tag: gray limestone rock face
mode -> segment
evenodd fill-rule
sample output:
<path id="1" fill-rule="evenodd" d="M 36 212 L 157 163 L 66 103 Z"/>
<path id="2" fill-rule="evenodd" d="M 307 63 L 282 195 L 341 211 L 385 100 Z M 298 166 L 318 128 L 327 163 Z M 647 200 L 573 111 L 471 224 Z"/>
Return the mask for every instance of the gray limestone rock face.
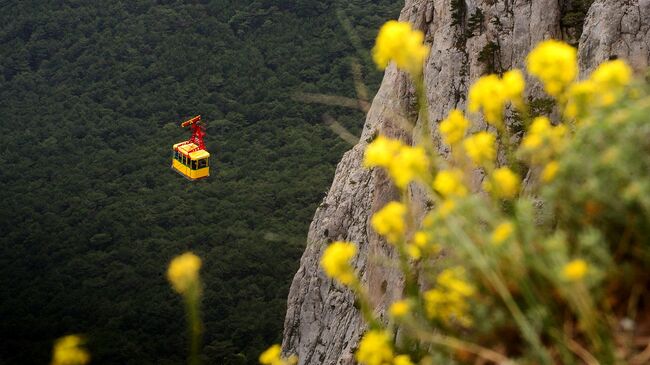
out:
<path id="1" fill-rule="evenodd" d="M 641 71 L 650 66 L 650 0 L 597 0 L 591 5 L 584 27 L 584 31 L 580 39 L 579 49 L 581 74 L 584 75 L 592 71 L 597 65 L 606 60 L 620 58 L 626 59 L 635 69 Z"/>
<path id="2" fill-rule="evenodd" d="M 317 210 L 309 230 L 307 246 L 290 289 L 284 329 L 283 354 L 298 354 L 300 364 L 355 364 L 353 353 L 364 330 L 364 324 L 351 292 L 326 277 L 319 265 L 321 255 L 329 243 L 340 239 L 357 243 L 359 253 L 354 260 L 354 266 L 368 290 L 378 315 L 383 317 L 388 304 L 400 297 L 403 289 L 403 281 L 398 271 L 379 262 L 395 255 L 391 247 L 373 231 L 370 225 L 370 217 L 386 203 L 399 195 L 384 172 L 377 169 L 368 170 L 363 165 L 363 152 L 368 143 L 379 133 L 411 143 L 422 127 L 422 120 L 430 121 L 431 138 L 443 157 L 449 152 L 440 142 L 437 126 L 452 108 L 465 109 L 468 89 L 472 82 L 488 71 L 503 71 L 514 68 L 523 68 L 526 55 L 540 41 L 550 38 L 561 39 L 561 0 L 465 0 L 458 26 L 454 24 L 449 0 L 407 0 L 399 18 L 424 31 L 431 51 L 424 67 L 426 97 L 430 106 L 427 119 L 419 117 L 415 105 L 414 87 L 407 76 L 390 65 L 369 111 L 359 143 L 344 155 L 337 168 L 330 190 Z M 614 56 L 628 59 L 635 70 L 644 70 L 650 62 L 650 0 L 595 0 L 589 12 L 580 41 L 579 51 L 581 72 L 591 71 L 597 64 Z M 426 197 L 417 189 L 409 189 L 411 196 L 419 207 L 420 215 L 426 211 Z M 479 8 L 484 13 L 484 22 L 474 29 L 468 29 L 467 20 Z M 528 78 L 530 99 L 543 97 L 541 85 Z M 480 186 L 482 175 L 476 172 L 475 187 Z M 489 128 L 483 123 L 479 123 L 474 130 Z M 405 123 L 415 123 L 415 129 L 405 128 Z"/>

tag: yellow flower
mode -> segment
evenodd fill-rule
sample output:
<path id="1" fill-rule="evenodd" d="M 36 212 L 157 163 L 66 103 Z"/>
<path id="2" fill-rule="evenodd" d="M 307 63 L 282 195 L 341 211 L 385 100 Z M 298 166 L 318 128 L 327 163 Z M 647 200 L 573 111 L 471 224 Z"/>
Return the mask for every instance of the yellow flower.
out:
<path id="1" fill-rule="evenodd" d="M 438 212 L 442 218 L 446 217 L 453 212 L 456 207 L 456 205 L 454 201 L 450 199 L 445 199 L 441 204 L 439 208 L 438 207 Z"/>
<path id="2" fill-rule="evenodd" d="M 465 118 L 460 110 L 454 109 L 449 113 L 448 117 L 441 122 L 439 128 L 445 142 L 449 145 L 454 145 L 461 141 L 464 137 L 467 130 L 470 124 L 470 122 Z"/>
<path id="3" fill-rule="evenodd" d="M 429 235 L 425 232 L 421 231 L 417 231 L 419 232 L 416 232 L 413 238 L 413 241 L 415 245 L 422 248 L 426 246 L 428 244 L 429 240 Z"/>
<path id="4" fill-rule="evenodd" d="M 477 112 L 481 109 L 487 122 L 500 128 L 503 123 L 503 109 L 508 98 L 508 94 L 502 81 L 498 76 L 493 74 L 479 78 L 471 87 L 469 93 L 469 98 L 468 107 L 471 112 Z"/>
<path id="5" fill-rule="evenodd" d="M 523 74 L 520 70 L 515 69 L 509 71 L 504 74 L 502 78 L 502 82 L 504 86 L 504 91 L 508 99 L 512 101 L 514 105 L 518 108 L 522 108 L 524 106 L 523 95 L 525 88 L 525 80 Z"/>
<path id="6" fill-rule="evenodd" d="M 401 141 L 390 139 L 380 135 L 372 142 L 366 148 L 364 155 L 364 166 L 368 168 L 375 167 L 375 166 L 388 167 L 399 151 L 402 146 Z"/>
<path id="7" fill-rule="evenodd" d="M 436 280 L 437 287 L 424 293 L 425 307 L 428 318 L 437 319 L 449 324 L 455 321 L 464 326 L 470 326 L 472 321 L 469 315 L 469 304 L 468 299 L 475 294 L 475 288 L 465 280 L 463 267 L 453 267 L 445 270 L 439 274 Z"/>
<path id="8" fill-rule="evenodd" d="M 406 227 L 404 219 L 407 212 L 407 208 L 404 204 L 393 201 L 386 205 L 379 211 L 372 216 L 371 223 L 375 231 L 381 235 L 385 236 L 389 243 L 396 243 L 405 232 Z"/>
<path id="9" fill-rule="evenodd" d="M 381 70 L 385 69 L 390 61 L 394 61 L 398 68 L 408 71 L 410 74 L 415 76 L 421 74 L 422 70 L 423 64 L 429 52 L 429 48 L 423 44 L 424 34 L 418 30 L 413 30 L 409 22 L 388 21 L 381 27 L 374 47 L 372 51 L 373 60 Z"/>
<path id="10" fill-rule="evenodd" d="M 535 134 L 542 135 L 548 133 L 552 127 L 550 120 L 547 117 L 543 116 L 539 116 L 541 117 L 536 117 L 531 124 L 529 128 L 529 133 L 531 134 Z"/>
<path id="11" fill-rule="evenodd" d="M 389 165 L 389 174 L 397 187 L 404 188 L 413 180 L 418 177 L 422 177 L 426 174 L 429 167 L 429 160 L 423 147 L 419 146 L 414 147 L 406 146 L 402 146 Z"/>
<path id="12" fill-rule="evenodd" d="M 414 363 L 413 363 L 408 355 L 399 355 L 395 357 L 393 365 L 414 365 Z"/>
<path id="13" fill-rule="evenodd" d="M 454 267 L 443 270 L 438 276 L 436 280 L 437 284 L 442 287 L 450 291 L 466 297 L 473 295 L 475 290 L 473 286 L 464 280 L 465 274 L 465 270 L 461 267 Z"/>
<path id="14" fill-rule="evenodd" d="M 411 259 L 415 260 L 419 260 L 422 256 L 422 250 L 417 246 L 413 244 L 407 244 L 406 247 L 406 252 Z"/>
<path id="15" fill-rule="evenodd" d="M 544 163 L 550 160 L 556 155 L 561 152 L 565 144 L 565 137 L 567 134 L 567 129 L 565 125 L 552 126 L 550 120 L 546 117 L 542 116 L 534 119 L 527 133 L 524 137 L 521 144 L 521 151 L 529 155 L 533 163 Z"/>
<path id="16" fill-rule="evenodd" d="M 413 180 L 426 174 L 429 167 L 429 159 L 423 147 L 419 146 L 414 147 L 403 145 L 400 141 L 387 138 L 383 136 L 379 136 L 371 143 L 367 147 L 364 154 L 364 166 L 368 168 L 379 166 L 387 169 L 396 186 L 404 188 Z"/>
<path id="17" fill-rule="evenodd" d="M 167 272 L 167 276 L 174 289 L 179 293 L 182 294 L 186 293 L 189 289 L 197 287 L 199 278 L 198 273 L 202 263 L 199 257 L 190 252 L 187 252 L 173 259 L 170 264 Z"/>
<path id="18" fill-rule="evenodd" d="M 568 98 L 564 113 L 569 118 L 578 118 L 584 115 L 588 110 L 592 103 L 593 96 L 595 95 L 597 88 L 595 83 L 589 80 L 578 82 L 571 84 L 567 92 Z"/>
<path id="19" fill-rule="evenodd" d="M 527 57 L 527 66 L 529 73 L 535 76 L 541 80 L 547 93 L 558 98 L 564 91 L 575 79 L 578 73 L 577 58 L 577 50 L 566 43 L 554 40 L 548 40 L 539 44 Z"/>
<path id="20" fill-rule="evenodd" d="M 287 359 L 283 359 L 281 356 L 281 349 L 280 345 L 276 344 L 270 347 L 259 356 L 259 360 L 260 364 L 265 365 L 295 365 L 297 362 L 297 357 L 292 356 Z"/>
<path id="21" fill-rule="evenodd" d="M 90 360 L 90 355 L 82 346 L 84 341 L 79 335 L 69 335 L 56 340 L 54 345 L 51 365 L 82 365 L 87 364 Z"/>
<path id="22" fill-rule="evenodd" d="M 391 304 L 389 311 L 391 316 L 394 318 L 401 318 L 405 316 L 409 313 L 410 309 L 410 305 L 408 301 L 406 300 L 400 300 Z"/>
<path id="23" fill-rule="evenodd" d="M 465 139 L 463 146 L 467 154 L 474 163 L 480 166 L 490 163 L 495 159 L 496 153 L 494 143 L 495 145 L 495 136 L 488 132 L 480 132 Z"/>
<path id="24" fill-rule="evenodd" d="M 590 79 L 596 86 L 597 93 L 596 94 L 599 104 L 603 106 L 608 106 L 612 104 L 618 99 L 623 87 L 628 85 L 631 81 L 632 71 L 630 67 L 622 60 L 615 60 L 602 63 L 591 75 Z"/>
<path id="25" fill-rule="evenodd" d="M 520 177 L 515 173 L 506 167 L 501 167 L 494 171 L 490 179 L 485 181 L 483 185 L 485 190 L 495 195 L 496 197 L 506 199 L 511 199 L 515 197 L 519 191 L 520 183 Z"/>
<path id="26" fill-rule="evenodd" d="M 587 273 L 588 269 L 588 264 L 584 260 L 580 259 L 575 259 L 570 262 L 563 267 L 562 274 L 563 278 L 569 281 L 578 281 L 582 279 Z"/>
<path id="27" fill-rule="evenodd" d="M 356 254 L 357 250 L 355 245 L 349 242 L 337 241 L 328 246 L 322 256 L 320 263 L 327 275 L 332 278 L 337 280 L 343 284 L 346 285 L 353 283 L 356 277 L 353 269 L 349 262 Z"/>
<path id="28" fill-rule="evenodd" d="M 453 169 L 451 170 L 441 170 L 436 176 L 433 183 L 433 188 L 445 198 L 455 196 L 462 197 L 467 195 L 467 188 L 463 184 L 463 173 L 458 169 Z"/>
<path id="29" fill-rule="evenodd" d="M 543 138 L 551 128 L 551 121 L 546 117 L 537 117 L 530 126 L 528 133 L 524 137 L 521 143 L 522 148 L 531 151 L 533 151 L 543 146 L 544 141 Z"/>
<path id="30" fill-rule="evenodd" d="M 280 361 L 281 361 L 281 346 L 277 344 L 270 347 L 259 356 L 259 363 L 266 365 L 272 365 Z"/>
<path id="31" fill-rule="evenodd" d="M 431 242 L 430 233 L 419 231 L 414 234 L 413 239 L 413 245 L 421 250 L 424 250 L 430 253 L 436 254 L 440 252 L 441 248 L 438 244 Z M 429 215 L 424 219 L 431 219 L 433 216 Z"/>
<path id="32" fill-rule="evenodd" d="M 541 178 L 543 182 L 549 182 L 553 180 L 557 174 L 559 170 L 559 164 L 556 160 L 549 162 L 543 169 L 541 174 Z"/>
<path id="33" fill-rule="evenodd" d="M 507 102 L 510 101 L 518 108 L 524 108 L 523 94 L 525 89 L 525 82 L 523 74 L 520 70 L 515 69 L 507 72 L 501 78 L 493 74 L 481 77 L 470 87 L 469 95 L 468 107 L 471 112 L 477 112 L 481 109 L 487 122 L 499 128 L 503 128 L 503 110 Z"/>
<path id="34" fill-rule="evenodd" d="M 511 237 L 514 231 L 514 227 L 513 223 L 508 221 L 509 222 L 504 222 L 499 224 L 494 230 L 491 236 L 491 240 L 493 244 L 497 246 L 500 245 Z"/>
<path id="35" fill-rule="evenodd" d="M 622 60 L 614 60 L 605 62 L 599 65 L 597 69 L 591 74 L 590 79 L 599 86 L 605 86 L 616 87 L 625 86 L 630 83 L 632 75 L 632 69 Z"/>
<path id="36" fill-rule="evenodd" d="M 371 330 L 366 332 L 360 342 L 355 355 L 358 362 L 364 365 L 389 365 L 393 360 L 394 353 L 392 349 L 390 336 L 387 332 L 380 330 Z"/>

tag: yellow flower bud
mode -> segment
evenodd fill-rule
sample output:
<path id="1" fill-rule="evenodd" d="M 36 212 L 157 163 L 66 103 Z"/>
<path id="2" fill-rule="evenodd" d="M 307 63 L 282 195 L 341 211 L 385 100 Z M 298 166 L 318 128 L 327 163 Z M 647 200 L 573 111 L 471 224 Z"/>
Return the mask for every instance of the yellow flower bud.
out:
<path id="1" fill-rule="evenodd" d="M 414 363 L 413 363 L 408 355 L 399 355 L 395 357 L 393 365 L 414 365 Z"/>
<path id="2" fill-rule="evenodd" d="M 345 285 L 351 284 L 356 278 L 354 271 L 350 263 L 351 259 L 356 255 L 357 250 L 355 245 L 349 242 L 337 241 L 328 246 L 322 256 L 320 263 L 326 274 L 330 277 L 340 282 Z"/>
<path id="3" fill-rule="evenodd" d="M 375 166 L 388 167 L 400 149 L 402 145 L 400 141 L 390 139 L 380 135 L 372 142 L 367 146 L 364 155 L 364 166 L 368 168 L 375 167 Z"/>
<path id="4" fill-rule="evenodd" d="M 445 198 L 452 197 L 461 197 L 466 196 L 468 192 L 466 187 L 463 184 L 463 172 L 457 169 L 452 170 L 441 170 L 436 176 L 433 183 L 433 188 Z"/>
<path id="5" fill-rule="evenodd" d="M 179 293 L 182 294 L 186 293 L 189 288 L 198 284 L 199 277 L 198 273 L 201 266 L 201 259 L 197 256 L 190 252 L 187 252 L 173 259 L 170 264 L 167 272 L 167 276 L 174 289 Z"/>
<path id="6" fill-rule="evenodd" d="M 488 132 L 480 132 L 465 139 L 463 146 L 467 154 L 474 163 L 480 166 L 483 166 L 494 161 L 496 155 L 495 144 L 495 136 Z"/>
<path id="7" fill-rule="evenodd" d="M 445 142 L 449 145 L 454 145 L 461 141 L 464 137 L 467 130 L 470 124 L 470 122 L 464 117 L 462 112 L 454 108 L 449 114 L 447 118 L 440 123 L 439 128 Z"/>
<path id="8" fill-rule="evenodd" d="M 568 281 L 578 281 L 582 279 L 586 275 L 588 271 L 588 266 L 587 262 L 581 259 L 575 259 L 563 266 L 562 274 L 563 278 Z"/>
<path id="9" fill-rule="evenodd" d="M 541 80 L 547 93 L 552 96 L 559 97 L 575 79 L 578 73 L 577 58 L 577 50 L 566 43 L 554 40 L 548 40 L 539 44 L 528 56 L 526 61 L 528 70 L 530 74 L 535 76 Z"/>
<path id="10" fill-rule="evenodd" d="M 500 245 L 511 237 L 514 231 L 514 226 L 512 222 L 503 222 L 498 225 L 494 230 L 491 236 L 491 240 L 493 244 L 497 246 Z"/>
<path id="11" fill-rule="evenodd" d="M 392 20 L 385 23 L 380 29 L 372 53 L 373 59 L 380 69 L 385 69 L 390 61 L 394 61 L 398 68 L 402 69 L 408 72 L 412 75 L 416 76 L 421 74 L 424 62 L 429 52 L 429 47 L 423 45 L 424 35 L 421 31 L 412 29 L 410 23 L 406 22 L 401 22 Z"/>
<path id="12" fill-rule="evenodd" d="M 83 339 L 77 335 L 68 335 L 57 340 L 54 345 L 51 365 L 82 365 L 87 364 L 90 360 L 90 354 L 82 347 L 83 343 Z"/>
<path id="13" fill-rule="evenodd" d="M 381 235 L 385 236 L 389 243 L 396 243 L 405 232 L 406 226 L 404 219 L 407 212 L 407 209 L 405 205 L 401 203 L 393 201 L 386 205 L 371 218 L 371 223 L 375 231 Z"/>
<path id="14" fill-rule="evenodd" d="M 547 183 L 553 180 L 557 174 L 559 170 L 559 163 L 556 161 L 551 161 L 546 165 L 542 171 L 541 176 L 542 181 Z"/>
<path id="15" fill-rule="evenodd" d="M 410 305 L 408 301 L 406 300 L 400 300 L 395 302 L 391 305 L 389 310 L 390 314 L 393 318 L 401 318 L 405 316 L 409 313 L 410 309 Z"/>
<path id="16" fill-rule="evenodd" d="M 520 186 L 520 177 L 515 173 L 506 167 L 502 167 L 495 170 L 490 179 L 484 182 L 484 189 L 499 198 L 508 199 L 512 199 L 518 194 Z"/>
<path id="17" fill-rule="evenodd" d="M 413 180 L 419 177 L 423 177 L 427 173 L 429 166 L 429 160 L 423 147 L 419 146 L 414 147 L 406 146 L 402 146 L 389 165 L 389 174 L 397 187 L 404 188 Z"/>
<path id="18" fill-rule="evenodd" d="M 355 356 L 358 362 L 365 365 L 382 365 L 389 364 L 392 362 L 394 355 L 389 334 L 385 331 L 381 330 L 371 330 L 366 332 L 360 342 L 357 350 Z"/>

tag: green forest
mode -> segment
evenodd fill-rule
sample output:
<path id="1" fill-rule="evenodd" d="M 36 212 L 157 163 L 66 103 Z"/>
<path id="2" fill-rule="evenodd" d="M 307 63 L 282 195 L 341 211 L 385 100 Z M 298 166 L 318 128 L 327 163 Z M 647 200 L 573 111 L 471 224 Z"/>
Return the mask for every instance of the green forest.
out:
<path id="1" fill-rule="evenodd" d="M 181 1 L 31 0 L 0 3 L 0 193 L 0 364 L 48 364 L 52 343 L 58 337 L 72 333 L 84 334 L 94 364 L 180 364 L 186 360 L 187 346 L 183 303 L 166 282 L 165 271 L 171 258 L 190 249 L 203 259 L 203 319 L 205 330 L 202 351 L 204 364 L 253 364 L 268 345 L 280 341 L 289 285 L 303 251 L 310 219 L 328 189 L 337 162 L 349 145 L 323 122 L 325 112 L 358 136 L 365 116 L 359 111 L 298 101 L 293 97 L 298 91 L 356 97 L 350 64 L 360 62 L 364 80 L 373 94 L 382 76 L 372 65 L 367 52 L 381 23 L 398 15 L 403 2 L 388 0 L 319 1 L 311 0 L 211 0 Z M 210 178 L 191 183 L 170 169 L 172 144 L 188 139 L 190 132 L 179 127 L 180 122 L 199 113 L 207 123 L 207 147 L 212 155 Z"/>

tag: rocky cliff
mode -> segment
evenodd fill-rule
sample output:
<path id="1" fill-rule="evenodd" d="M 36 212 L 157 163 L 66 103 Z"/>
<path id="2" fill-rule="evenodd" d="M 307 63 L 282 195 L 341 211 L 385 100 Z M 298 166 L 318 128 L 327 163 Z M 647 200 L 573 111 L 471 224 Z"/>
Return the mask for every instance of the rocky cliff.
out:
<path id="1" fill-rule="evenodd" d="M 451 108 L 465 109 L 467 91 L 472 82 L 485 73 L 523 67 L 525 56 L 539 41 L 550 38 L 579 41 L 580 68 L 583 75 L 605 59 L 626 58 L 637 71 L 645 70 L 650 63 L 650 0 L 596 0 L 590 6 L 585 18 L 567 25 L 567 13 L 591 1 L 547 0 L 407 0 L 399 18 L 410 23 L 426 33 L 426 42 L 431 45 L 431 52 L 424 69 L 431 135 L 442 155 L 448 153 L 439 142 L 437 126 Z M 415 108 L 414 88 L 405 74 L 389 66 L 368 114 L 359 143 L 344 155 L 338 166 L 330 191 L 317 210 L 309 230 L 308 243 L 290 290 L 284 333 L 283 352 L 298 354 L 301 364 L 354 364 L 353 352 L 365 327 L 350 292 L 327 278 L 319 268 L 319 260 L 328 243 L 337 240 L 348 240 L 358 244 L 359 252 L 354 265 L 369 289 L 371 296 L 382 316 L 387 304 L 400 296 L 402 285 L 399 273 L 378 263 L 378 257 L 394 255 L 391 249 L 369 226 L 369 217 L 397 194 L 384 173 L 378 170 L 366 170 L 361 163 L 366 144 L 379 132 L 411 143 L 414 133 L 405 131 L 402 120 L 419 120 Z M 534 84 L 528 98 L 533 101 L 544 101 L 540 86 Z M 414 199 L 421 203 L 422 211 L 426 210 L 426 199 L 416 190 L 411 190 Z M 474 179 L 477 187 L 482 177 L 478 172 Z"/>

